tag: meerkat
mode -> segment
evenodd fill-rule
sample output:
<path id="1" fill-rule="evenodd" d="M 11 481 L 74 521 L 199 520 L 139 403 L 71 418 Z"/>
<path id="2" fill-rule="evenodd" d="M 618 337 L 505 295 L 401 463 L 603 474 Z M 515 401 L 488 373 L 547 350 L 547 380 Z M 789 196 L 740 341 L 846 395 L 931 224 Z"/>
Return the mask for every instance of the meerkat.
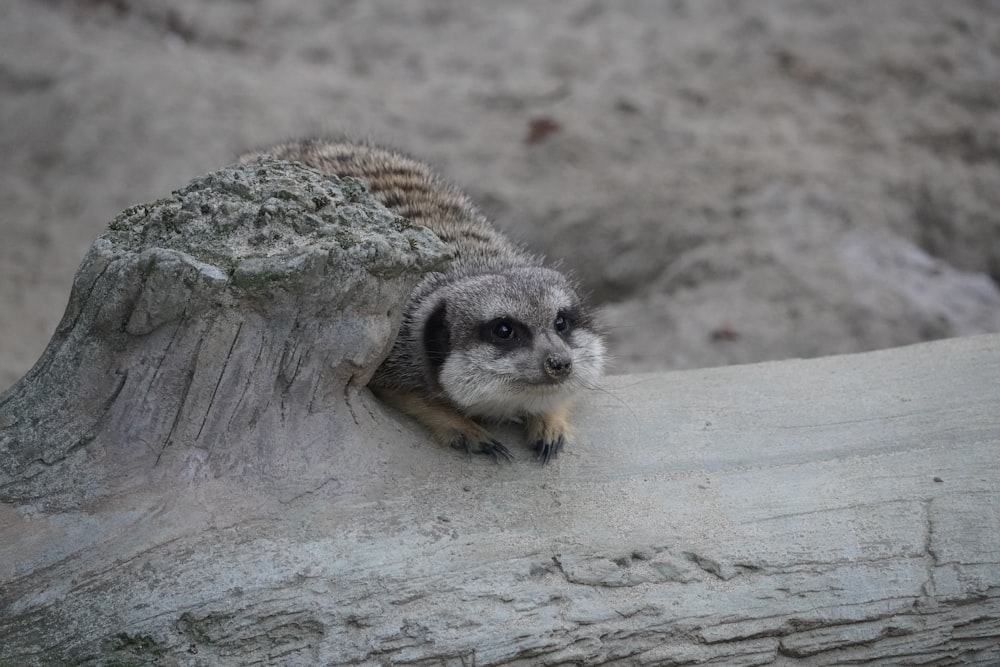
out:
<path id="1" fill-rule="evenodd" d="M 282 144 L 263 151 L 278 159 L 296 162 L 323 173 L 360 179 L 379 202 L 411 222 L 429 228 L 446 245 L 452 256 L 445 268 L 424 275 L 407 299 L 397 337 L 390 353 L 369 382 L 369 388 L 384 401 L 399 408 L 425 426 L 440 443 L 489 455 L 495 460 L 512 460 L 511 452 L 488 431 L 482 422 L 505 421 L 523 422 L 527 438 L 543 465 L 553 459 L 571 438 L 570 407 L 582 389 L 595 386 L 604 368 L 605 345 L 575 284 L 562 273 L 545 265 L 542 259 L 520 248 L 495 229 L 464 194 L 438 177 L 427 165 L 397 152 L 367 144 L 312 139 Z M 256 154 L 242 156 L 244 163 Z"/>

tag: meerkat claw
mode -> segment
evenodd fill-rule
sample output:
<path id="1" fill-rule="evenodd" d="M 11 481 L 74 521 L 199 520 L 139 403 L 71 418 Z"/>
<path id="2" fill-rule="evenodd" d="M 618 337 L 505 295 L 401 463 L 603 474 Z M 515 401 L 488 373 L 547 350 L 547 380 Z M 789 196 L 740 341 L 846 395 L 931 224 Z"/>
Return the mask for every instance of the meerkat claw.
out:
<path id="1" fill-rule="evenodd" d="M 471 460 L 474 453 L 482 454 L 491 456 L 496 463 L 500 463 L 502 459 L 509 462 L 513 460 L 513 456 L 509 450 L 501 443 L 495 439 L 488 441 L 481 441 L 475 444 L 478 449 L 474 449 L 473 442 L 463 435 L 453 442 L 453 446 L 458 449 L 464 450 L 468 458 Z"/>
<path id="2" fill-rule="evenodd" d="M 561 449 L 565 441 L 564 436 L 559 436 L 557 439 L 551 442 L 540 440 L 535 443 L 536 459 L 541 461 L 543 465 L 548 463 L 551 459 L 556 457 Z"/>
<path id="3" fill-rule="evenodd" d="M 466 437 L 462 436 L 452 442 L 452 446 L 457 449 L 464 450 L 465 453 L 468 460 L 471 461 L 473 453 L 471 443 Z"/>
<path id="4" fill-rule="evenodd" d="M 507 448 L 501 443 L 494 439 L 487 443 L 480 443 L 480 449 L 481 453 L 491 455 L 496 463 L 500 463 L 500 459 L 502 458 L 508 462 L 513 461 L 513 456 Z"/>

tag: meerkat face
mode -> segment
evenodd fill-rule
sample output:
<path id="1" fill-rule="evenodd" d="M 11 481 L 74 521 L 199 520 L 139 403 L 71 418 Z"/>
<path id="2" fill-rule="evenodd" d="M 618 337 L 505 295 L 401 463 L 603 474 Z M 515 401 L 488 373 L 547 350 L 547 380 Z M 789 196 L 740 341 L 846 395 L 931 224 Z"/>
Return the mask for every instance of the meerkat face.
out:
<path id="1" fill-rule="evenodd" d="M 564 403 L 582 389 L 594 386 L 603 369 L 604 345 L 578 295 L 562 274 L 548 269 L 531 267 L 495 274 L 472 276 L 448 283 L 433 296 L 431 309 L 423 321 L 422 341 L 426 360 L 437 384 L 449 399 L 470 415 L 499 418 L 511 418 L 546 412 Z"/>

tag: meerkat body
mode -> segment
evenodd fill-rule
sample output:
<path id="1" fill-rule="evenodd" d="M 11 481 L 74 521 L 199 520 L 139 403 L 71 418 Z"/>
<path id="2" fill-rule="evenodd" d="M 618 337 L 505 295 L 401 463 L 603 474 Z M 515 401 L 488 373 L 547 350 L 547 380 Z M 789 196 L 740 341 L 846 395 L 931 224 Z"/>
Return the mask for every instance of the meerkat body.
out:
<path id="1" fill-rule="evenodd" d="M 543 265 L 542 260 L 518 247 L 493 228 L 465 196 L 433 174 L 427 165 L 400 154 L 370 145 L 334 141 L 308 140 L 278 145 L 265 151 L 276 158 L 297 162 L 324 173 L 359 178 L 379 202 L 414 223 L 428 227 L 447 245 L 453 256 L 444 270 L 426 274 L 410 295 L 393 349 L 368 384 L 375 394 L 419 420 L 443 443 L 508 459 L 510 453 L 476 419 L 523 421 L 527 437 L 544 463 L 557 454 L 570 436 L 569 406 L 581 389 L 594 385 L 603 370 L 604 345 L 574 285 L 561 273 Z"/>

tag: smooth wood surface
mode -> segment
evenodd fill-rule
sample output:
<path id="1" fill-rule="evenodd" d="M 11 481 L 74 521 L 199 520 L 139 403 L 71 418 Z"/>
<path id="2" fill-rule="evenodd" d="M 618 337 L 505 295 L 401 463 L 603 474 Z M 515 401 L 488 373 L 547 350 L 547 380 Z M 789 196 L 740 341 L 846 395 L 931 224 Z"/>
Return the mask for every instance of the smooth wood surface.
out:
<path id="1" fill-rule="evenodd" d="M 37 516 L 9 506 L 0 507 L 0 553 L 0 636 L 7 665 L 86 657 L 183 664 L 622 665 L 955 665 L 996 665 L 1000 650 L 1000 336 L 982 336 L 849 356 L 671 373 L 612 377 L 578 407 L 579 438 L 553 465 L 542 467 L 507 433 L 518 460 L 502 466 L 434 446 L 406 419 L 384 408 L 364 391 L 347 393 L 356 432 L 326 446 L 327 458 L 315 462 L 311 487 L 292 496 L 252 478 L 227 477 L 134 489 L 79 511 Z"/>

